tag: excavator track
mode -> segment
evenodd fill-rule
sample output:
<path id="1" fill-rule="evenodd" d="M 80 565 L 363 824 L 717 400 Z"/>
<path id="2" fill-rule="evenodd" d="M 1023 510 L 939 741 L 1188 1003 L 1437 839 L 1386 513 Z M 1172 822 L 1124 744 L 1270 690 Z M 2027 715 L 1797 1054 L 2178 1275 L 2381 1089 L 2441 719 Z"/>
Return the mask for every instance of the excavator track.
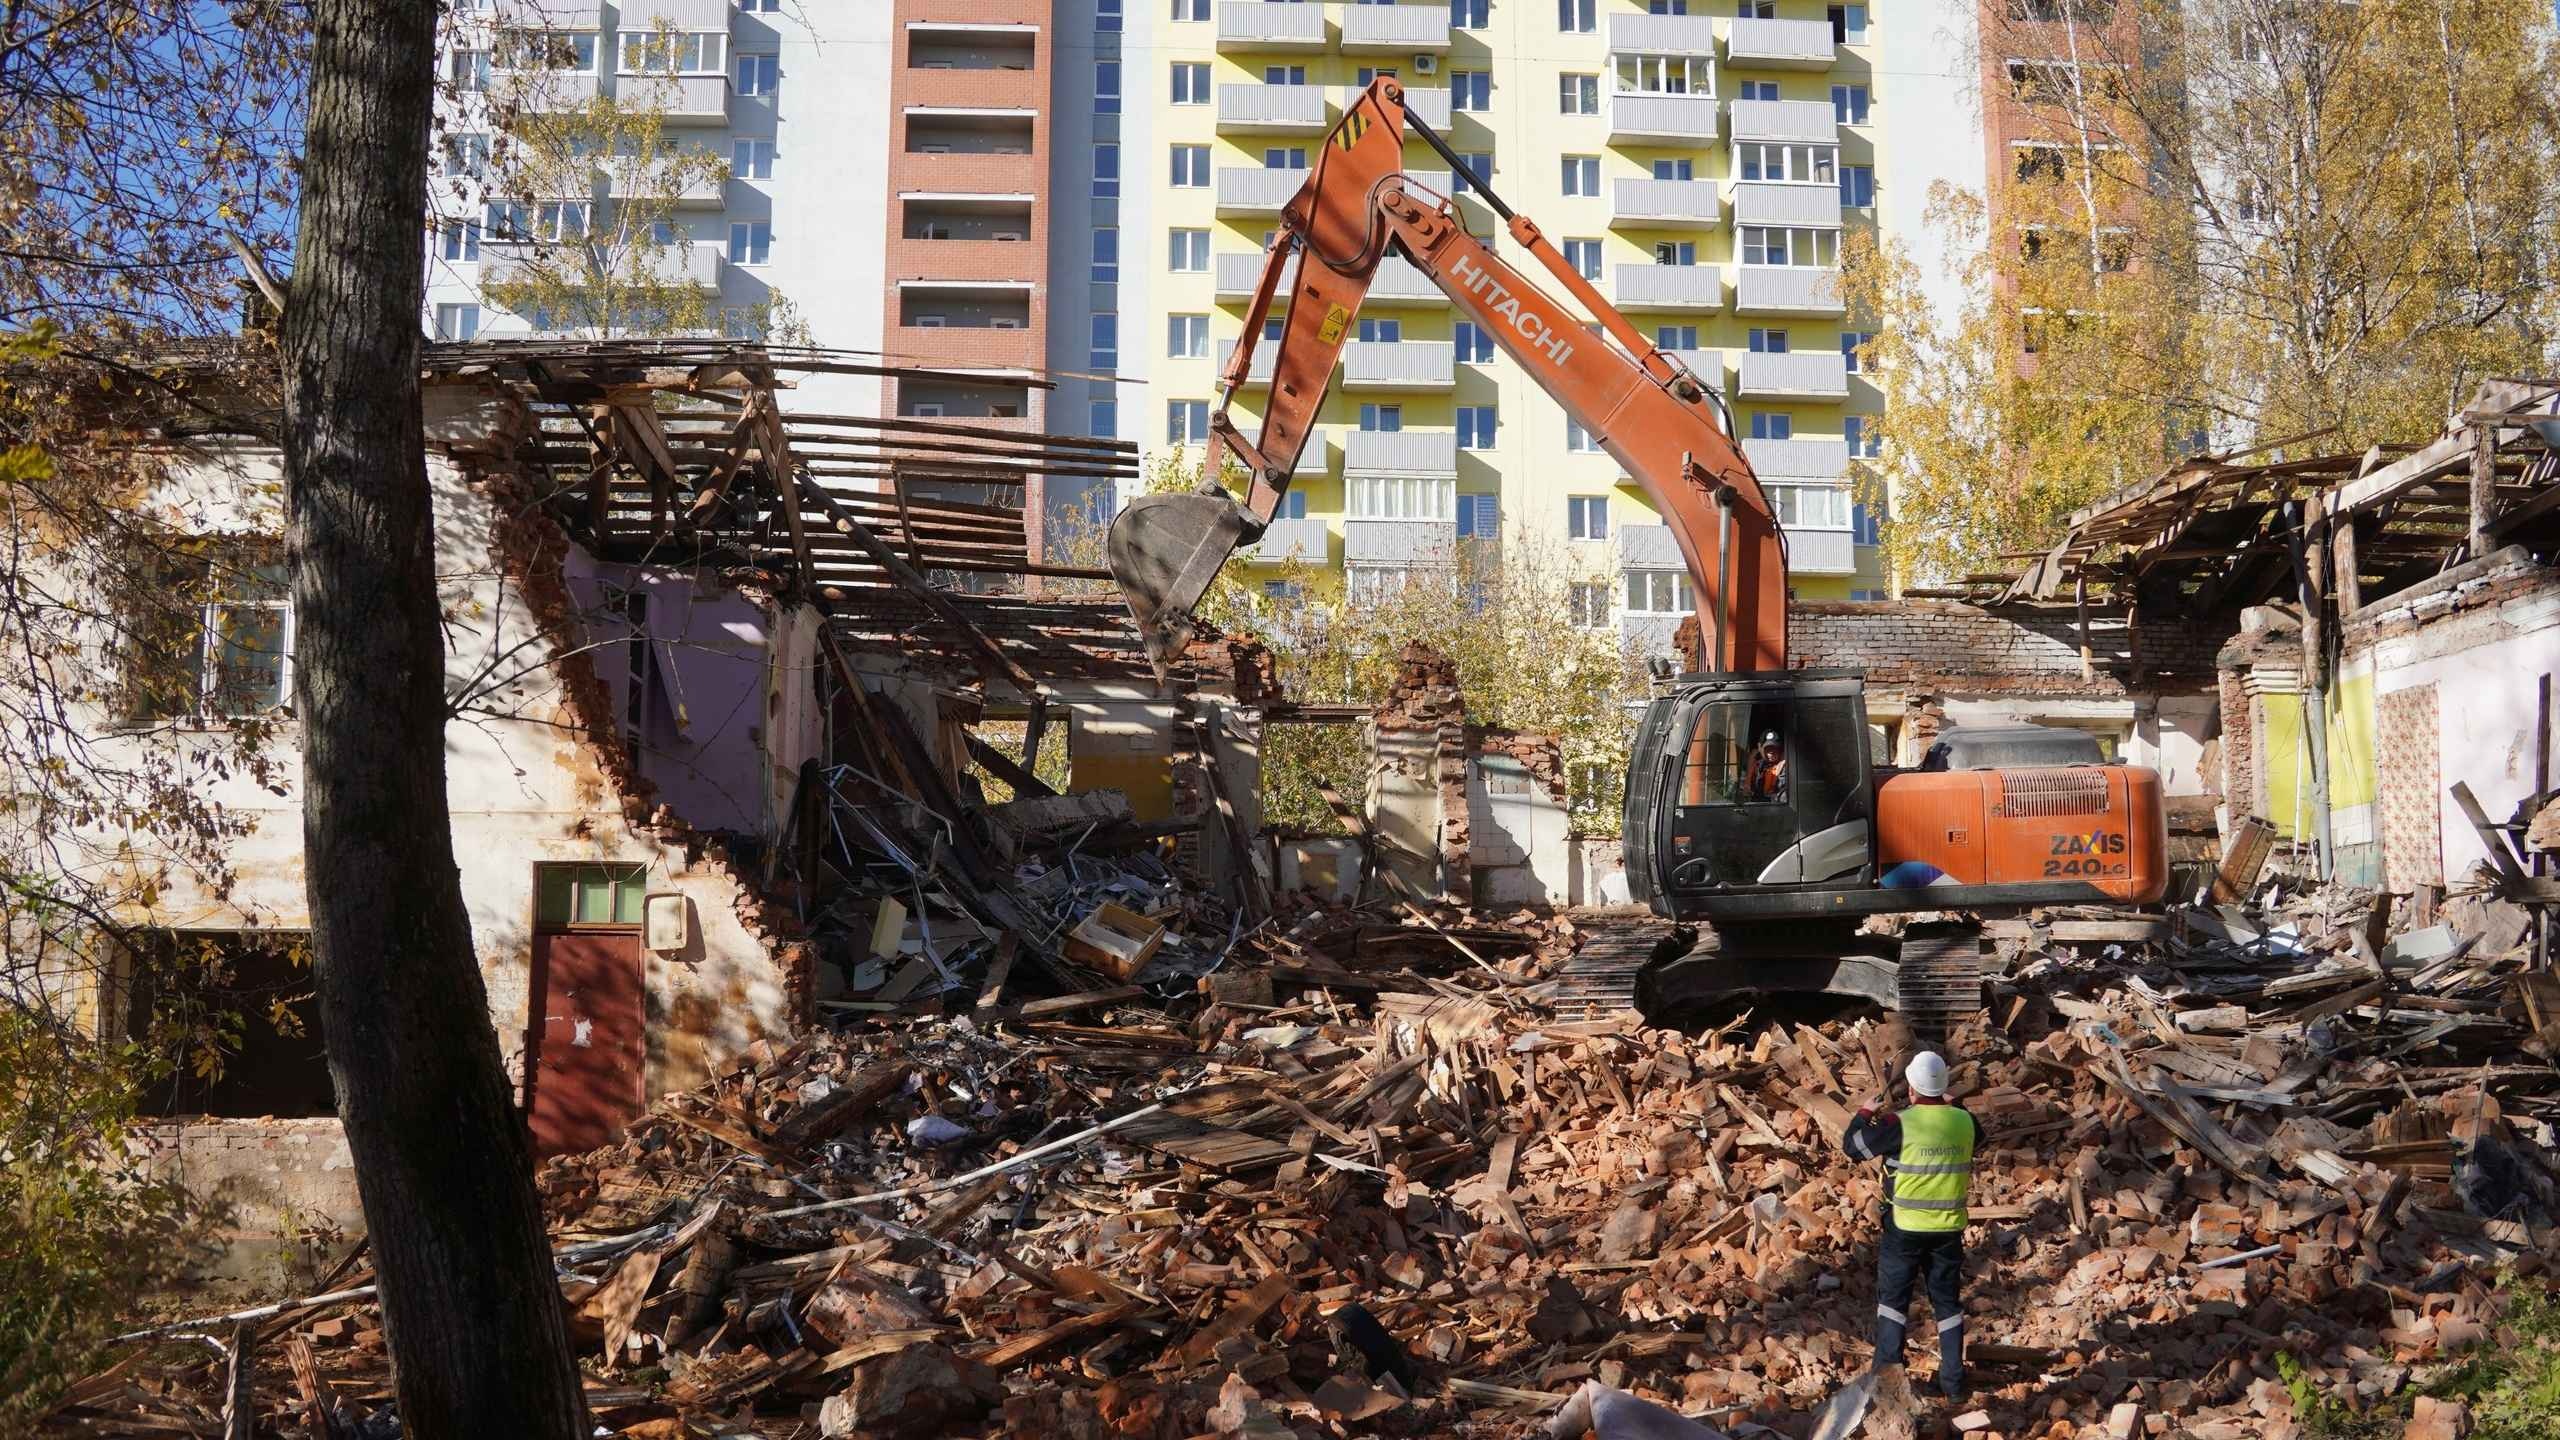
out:
<path id="1" fill-rule="evenodd" d="M 1678 924 L 1628 906 L 1570 911 L 1578 936 L 1576 951 L 1551 981 L 1550 1001 L 1561 1020 L 1590 1023 L 1634 1019 L 1761 993 L 1829 994 L 1866 999 L 1900 1014 L 1915 1031 L 1942 1032 L 1981 1010 L 1983 973 L 1981 932 L 1968 924 L 1913 926 L 1898 943 L 1890 936 L 1858 934 L 1836 926 L 1745 925 L 1723 934 L 1710 927 Z"/>

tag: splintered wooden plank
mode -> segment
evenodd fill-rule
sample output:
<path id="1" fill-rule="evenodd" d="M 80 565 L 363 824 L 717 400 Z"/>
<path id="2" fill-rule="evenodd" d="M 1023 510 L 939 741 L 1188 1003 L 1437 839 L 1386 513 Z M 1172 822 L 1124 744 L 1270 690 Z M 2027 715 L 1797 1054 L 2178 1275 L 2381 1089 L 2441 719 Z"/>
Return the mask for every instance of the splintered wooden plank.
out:
<path id="1" fill-rule="evenodd" d="M 1278 1165 L 1294 1156 L 1288 1145 L 1243 1132 L 1205 1124 L 1186 1116 L 1165 1113 L 1123 1126 L 1116 1137 L 1167 1156 L 1222 1172 L 1254 1170 Z"/>
<path id="2" fill-rule="evenodd" d="M 1182 1348 L 1182 1358 L 1192 1363 L 1207 1359 L 1227 1340 L 1247 1332 L 1289 1293 L 1293 1284 L 1285 1274 L 1274 1274 L 1264 1278 L 1240 1301 L 1189 1338 Z"/>

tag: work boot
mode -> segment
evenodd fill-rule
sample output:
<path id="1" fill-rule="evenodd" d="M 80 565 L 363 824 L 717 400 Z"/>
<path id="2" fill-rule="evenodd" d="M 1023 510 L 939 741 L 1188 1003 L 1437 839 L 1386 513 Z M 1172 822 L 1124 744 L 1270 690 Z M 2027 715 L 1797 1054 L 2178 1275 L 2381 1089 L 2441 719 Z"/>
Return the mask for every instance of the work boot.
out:
<path id="1" fill-rule="evenodd" d="M 1870 1369 L 1879 1372 L 1890 1366 L 1898 1366 L 1903 1363 L 1907 1317 L 1879 1303 L 1874 1338 L 1874 1357 Z"/>
<path id="2" fill-rule="evenodd" d="M 1963 1360 L 1963 1322 L 1960 1316 L 1940 1323 L 1939 1336 L 1940 1359 L 1938 1377 L 1938 1386 L 1943 1396 L 1951 1402 L 1960 1402 L 1966 1394 Z"/>

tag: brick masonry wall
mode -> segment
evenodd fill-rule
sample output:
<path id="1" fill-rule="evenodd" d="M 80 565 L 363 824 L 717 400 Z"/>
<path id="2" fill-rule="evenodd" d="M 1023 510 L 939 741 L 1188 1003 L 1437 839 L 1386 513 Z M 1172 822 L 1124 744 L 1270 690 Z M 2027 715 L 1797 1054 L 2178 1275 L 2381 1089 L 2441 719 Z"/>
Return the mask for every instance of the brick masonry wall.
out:
<path id="1" fill-rule="evenodd" d="M 2137 692 L 2199 689 L 2211 684 L 2216 650 L 2230 629 L 2149 618 L 2130 626 L 2121 613 L 2091 611 L 2091 676 L 2083 679 L 2078 614 L 2072 607 L 1981 607 L 1953 601 L 1907 600 L 1896 602 L 1797 602 L 1791 606 L 1790 656 L 1799 667 L 1861 669 L 1873 693 L 1949 691 L 1977 695 L 2123 697 Z"/>

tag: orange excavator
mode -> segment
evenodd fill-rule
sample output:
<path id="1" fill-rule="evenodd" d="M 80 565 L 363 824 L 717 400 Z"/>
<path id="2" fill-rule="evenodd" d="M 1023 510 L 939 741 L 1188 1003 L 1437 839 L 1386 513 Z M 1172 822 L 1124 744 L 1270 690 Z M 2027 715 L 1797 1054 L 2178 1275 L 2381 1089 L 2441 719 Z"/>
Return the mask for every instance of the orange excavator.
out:
<path id="1" fill-rule="evenodd" d="M 1869 915 L 1943 911 L 1982 916 L 2068 902 L 2156 902 L 2167 885 L 2164 808 L 2155 771 L 2102 761 L 2093 736 L 2030 725 L 1951 731 L 1918 769 L 1876 765 L 1859 674 L 1789 668 L 1785 535 L 1714 388 L 1632 326 L 1525 216 L 1515 214 L 1435 131 L 1405 109 L 1398 80 L 1379 77 L 1351 104 L 1283 213 L 1212 416 L 1202 490 L 1133 499 L 1108 533 L 1108 559 L 1160 675 L 1191 637 L 1196 606 L 1235 547 L 1258 538 L 1277 511 L 1379 264 L 1392 252 L 1406 256 L 1617 460 L 1645 493 L 1678 545 L 1697 597 L 1695 671 L 1662 685 L 1637 727 L 1625 792 L 1623 855 L 1631 896 L 1674 925 L 1712 922 L 1719 942 L 1699 949 L 1692 932 L 1661 927 L 1611 961 L 1628 975 L 1723 956 L 1692 995 L 1789 987 L 1858 992 L 1912 1011 L 1965 1011 L 1979 1005 L 1978 942 L 1945 928 L 1892 961 L 1842 965 L 1842 939 Z M 1511 242 L 1598 324 L 1592 327 L 1466 228 L 1456 207 L 1403 170 L 1407 133 L 1428 143 L 1506 223 Z M 1249 439 L 1228 412 L 1287 285 L 1261 433 Z M 1242 502 L 1218 481 L 1231 461 L 1251 477 Z"/>

